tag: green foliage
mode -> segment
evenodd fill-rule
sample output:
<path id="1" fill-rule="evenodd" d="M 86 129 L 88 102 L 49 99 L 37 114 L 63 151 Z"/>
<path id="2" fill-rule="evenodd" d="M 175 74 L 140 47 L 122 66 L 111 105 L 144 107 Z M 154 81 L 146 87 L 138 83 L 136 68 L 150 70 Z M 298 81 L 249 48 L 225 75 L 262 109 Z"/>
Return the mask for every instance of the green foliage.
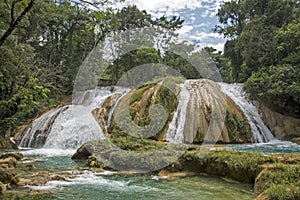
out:
<path id="1" fill-rule="evenodd" d="M 247 92 L 251 94 L 254 98 L 262 100 L 268 105 L 279 112 L 291 115 L 299 116 L 300 114 L 300 66 L 294 66 L 287 64 L 282 65 L 272 66 L 268 68 L 265 68 L 256 73 L 253 73 L 251 77 L 247 81 L 244 87 Z"/>
<path id="2" fill-rule="evenodd" d="M 225 123 L 228 128 L 229 135 L 230 139 L 233 143 L 244 143 L 248 141 L 249 141 L 248 134 L 250 132 L 249 127 L 246 120 L 244 119 L 240 119 L 237 115 L 236 113 L 232 113 L 228 111 L 227 110 L 226 115 Z"/>
<path id="3" fill-rule="evenodd" d="M 300 187 L 299 185 L 297 186 L 293 184 L 272 184 L 272 186 L 265 191 L 267 192 L 265 192 L 269 199 L 276 200 L 295 200 L 300 199 Z"/>
<path id="4" fill-rule="evenodd" d="M 218 11 L 219 22 L 222 24 L 215 27 L 215 31 L 220 33 L 229 38 L 224 47 L 224 56 L 229 59 L 229 65 L 223 64 L 223 68 L 227 69 L 227 80 L 232 80 L 238 82 L 246 82 L 245 88 L 251 96 L 265 103 L 281 113 L 299 116 L 299 91 L 300 33 L 300 3 L 296 0 L 275 0 L 269 1 L 247 0 L 225 2 Z"/>
<path id="5" fill-rule="evenodd" d="M 111 32 L 116 33 L 132 28 L 153 26 L 157 27 L 164 26 L 171 32 L 180 28 L 183 22 L 178 16 L 169 19 L 165 17 L 154 19 L 145 11 L 141 11 L 135 6 L 124 7 L 120 10 L 111 8 L 94 10 L 95 7 L 114 2 L 102 0 L 92 4 L 87 1 L 77 1 L 63 0 L 59 1 L 45 0 L 23 0 L 19 1 L 7 0 L 0 2 L 0 34 L 1 40 L 9 28 L 13 28 L 0 45 L 0 91 L 1 95 L 0 102 L 0 141 L 7 132 L 9 137 L 14 128 L 34 116 L 45 107 L 50 107 L 67 95 L 72 92 L 75 77 L 80 66 L 89 52 Z M 153 48 L 145 48 L 123 55 L 111 65 L 107 73 L 102 78 L 111 82 L 116 82 L 127 71 L 136 66 L 146 63 L 160 63 L 160 53 Z M 34 2 L 17 26 L 12 27 L 13 23 L 21 14 L 30 2 Z M 84 81 L 94 81 L 94 76 L 89 80 Z"/>
<path id="6" fill-rule="evenodd" d="M 294 200 L 299 199 L 300 195 L 299 191 L 300 187 L 300 178 L 299 174 L 300 166 L 298 165 L 291 165 L 279 163 L 273 164 L 275 165 L 270 166 L 266 169 L 260 173 L 256 180 L 257 185 L 259 185 L 261 190 L 264 191 L 268 198 L 269 199 L 280 200 L 287 199 Z"/>

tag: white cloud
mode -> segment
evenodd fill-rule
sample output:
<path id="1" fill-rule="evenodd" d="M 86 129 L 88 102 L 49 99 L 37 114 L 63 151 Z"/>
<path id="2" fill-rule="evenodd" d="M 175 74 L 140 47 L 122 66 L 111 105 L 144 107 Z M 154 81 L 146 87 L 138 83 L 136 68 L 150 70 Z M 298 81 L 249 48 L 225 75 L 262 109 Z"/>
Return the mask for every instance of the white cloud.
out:
<path id="1" fill-rule="evenodd" d="M 209 16 L 210 15 L 210 11 L 208 9 L 204 11 L 201 15 L 201 17 L 205 18 Z"/>
<path id="2" fill-rule="evenodd" d="M 159 17 L 163 15 L 168 16 L 180 16 L 182 13 L 181 18 L 185 19 L 183 26 L 178 32 L 181 38 L 188 38 L 192 40 L 196 40 L 205 46 L 211 46 L 219 50 L 223 50 L 223 46 L 225 41 L 222 36 L 216 33 L 212 33 L 210 32 L 213 27 L 212 23 L 217 23 L 214 19 L 222 3 L 231 0 L 127 0 L 123 3 L 118 4 L 118 8 L 124 7 L 126 5 L 131 5 L 135 4 L 140 10 L 146 10 L 150 14 L 155 17 Z"/>
<path id="3" fill-rule="evenodd" d="M 190 16 L 191 23 L 193 23 L 198 19 L 196 17 L 192 16 L 191 18 Z"/>
<path id="4" fill-rule="evenodd" d="M 216 44 L 207 44 L 206 46 L 215 48 L 216 49 L 218 50 L 216 51 L 222 51 L 223 53 L 224 49 L 224 43 L 218 43 Z"/>
<path id="5" fill-rule="evenodd" d="M 203 41 L 209 38 L 223 38 L 223 36 L 217 33 L 211 33 L 203 32 L 197 31 L 199 32 L 195 32 L 197 33 L 191 36 L 190 37 L 196 40 Z"/>
<path id="6" fill-rule="evenodd" d="M 177 31 L 179 34 L 185 35 L 191 31 L 194 27 L 189 25 L 184 25 L 181 29 Z"/>

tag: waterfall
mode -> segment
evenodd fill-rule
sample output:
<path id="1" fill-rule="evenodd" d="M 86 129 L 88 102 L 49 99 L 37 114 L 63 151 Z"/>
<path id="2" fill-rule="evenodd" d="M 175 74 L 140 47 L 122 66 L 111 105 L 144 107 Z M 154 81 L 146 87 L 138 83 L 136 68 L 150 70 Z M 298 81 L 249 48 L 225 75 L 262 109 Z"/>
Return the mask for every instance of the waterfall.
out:
<path id="1" fill-rule="evenodd" d="M 250 126 L 255 142 L 258 143 L 274 141 L 276 140 L 269 129 L 268 128 L 264 123 L 259 114 L 255 106 L 246 99 L 245 94 L 242 89 L 242 84 L 236 84 L 217 83 L 220 85 L 221 89 L 228 97 L 232 99 L 237 106 L 238 106 L 245 116 Z"/>
<path id="2" fill-rule="evenodd" d="M 119 102 L 122 98 L 123 97 L 131 90 L 129 89 L 124 89 L 122 93 L 124 94 L 118 98 L 116 102 L 112 107 L 109 112 L 107 123 L 107 127 L 110 127 L 113 115 L 116 108 Z"/>
<path id="3" fill-rule="evenodd" d="M 180 86 L 180 90 L 178 102 L 178 106 L 175 113 L 174 112 L 173 118 L 169 125 L 169 127 L 166 136 L 166 140 L 170 142 L 171 143 L 183 143 L 184 141 L 184 129 L 186 118 L 187 107 L 190 97 L 189 91 L 187 89 L 185 84 L 181 84 Z"/>
<path id="4" fill-rule="evenodd" d="M 28 127 L 19 145 L 22 147 L 41 148 L 74 149 L 87 142 L 92 140 L 103 139 L 104 137 L 102 130 L 91 112 L 96 108 L 102 105 L 105 100 L 110 96 L 117 93 L 121 93 L 122 94 L 129 90 L 124 88 L 116 87 L 114 88 L 115 92 L 112 92 L 110 87 L 104 87 L 82 92 L 78 92 L 73 95 L 73 105 L 66 106 L 49 111 L 40 117 L 33 121 L 30 127 Z"/>

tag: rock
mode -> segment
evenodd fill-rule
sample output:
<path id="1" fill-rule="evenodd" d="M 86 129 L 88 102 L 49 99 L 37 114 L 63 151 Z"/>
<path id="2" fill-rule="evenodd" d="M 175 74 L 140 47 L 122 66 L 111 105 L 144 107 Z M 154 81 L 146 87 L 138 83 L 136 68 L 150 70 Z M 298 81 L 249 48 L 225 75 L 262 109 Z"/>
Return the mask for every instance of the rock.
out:
<path id="1" fill-rule="evenodd" d="M 16 166 L 18 162 L 17 161 L 14 157 L 7 157 L 9 158 L 1 159 L 0 160 L 0 165 L 5 164 L 9 164 L 7 165 L 11 166 L 15 167 Z"/>
<path id="2" fill-rule="evenodd" d="M 110 110 L 114 105 L 117 101 L 122 95 L 117 93 L 107 98 L 105 102 L 100 106 L 102 107 L 97 108 L 92 111 L 92 115 L 93 114 L 95 118 L 98 122 L 104 134 L 104 135 L 108 136 L 110 131 L 109 128 L 110 128 L 108 123 L 109 123 L 108 121 Z"/>
<path id="3" fill-rule="evenodd" d="M 24 160 L 23 158 L 21 162 L 24 163 L 28 163 L 39 162 L 43 162 L 44 160 L 45 159 L 35 158 L 24 158 Z"/>
<path id="4" fill-rule="evenodd" d="M 36 169 L 35 165 L 31 163 L 30 163 L 26 165 L 26 168 L 32 169 Z"/>
<path id="5" fill-rule="evenodd" d="M 4 183 L 6 184 L 11 182 L 11 181 L 15 176 L 16 175 L 13 171 L 9 170 L 0 169 L 0 182 Z"/>
<path id="6" fill-rule="evenodd" d="M 10 152 L 0 155 L 0 159 L 3 159 L 11 157 L 15 158 L 17 161 L 21 161 L 19 160 L 23 159 L 23 154 L 18 152 Z"/>
<path id="7" fill-rule="evenodd" d="M 9 164 L 1 164 L 0 167 L 2 169 L 8 170 L 9 169 L 14 169 L 14 167 L 12 166 L 7 165 Z"/>
<path id="8" fill-rule="evenodd" d="M 7 188 L 6 189 L 6 185 L 1 182 L 0 183 L 0 195 L 4 194 L 5 193 Z"/>
<path id="9" fill-rule="evenodd" d="M 258 109 L 263 120 L 270 130 L 275 136 L 278 139 L 282 140 L 286 140 L 300 143 L 300 119 L 295 118 L 283 115 L 272 110 L 260 103 L 256 103 L 256 105 L 255 105 Z"/>
<path id="10" fill-rule="evenodd" d="M 1 195 L 5 193 L 7 189 L 5 183 L 4 185 L 1 181 L 0 183 L 0 195 Z M 0 196 L 0 197 L 1 197 L 2 196 Z"/>
<path id="11" fill-rule="evenodd" d="M 65 177 L 59 175 L 55 175 L 51 177 L 51 180 L 60 180 L 64 181 L 65 179 Z"/>
<path id="12" fill-rule="evenodd" d="M 300 137 L 296 137 L 298 138 L 293 138 L 291 141 L 295 143 L 300 145 Z"/>
<path id="13" fill-rule="evenodd" d="M 96 173 L 100 173 L 104 172 L 104 169 L 100 168 L 95 168 L 93 167 L 89 169 L 91 171 Z"/>
<path id="14" fill-rule="evenodd" d="M 92 153 L 90 150 L 89 145 L 88 143 L 83 145 L 79 148 L 78 148 L 74 155 L 73 154 L 72 159 L 81 160 L 86 160 L 90 155 L 91 157 Z"/>
<path id="15" fill-rule="evenodd" d="M 31 181 L 32 182 L 30 179 L 18 178 L 18 179 L 16 183 L 17 186 L 22 187 L 26 186 L 27 185 L 31 185 Z"/>
<path id="16" fill-rule="evenodd" d="M 263 194 L 258 195 L 254 200 L 268 200 L 267 196 L 266 195 L 262 193 Z"/>

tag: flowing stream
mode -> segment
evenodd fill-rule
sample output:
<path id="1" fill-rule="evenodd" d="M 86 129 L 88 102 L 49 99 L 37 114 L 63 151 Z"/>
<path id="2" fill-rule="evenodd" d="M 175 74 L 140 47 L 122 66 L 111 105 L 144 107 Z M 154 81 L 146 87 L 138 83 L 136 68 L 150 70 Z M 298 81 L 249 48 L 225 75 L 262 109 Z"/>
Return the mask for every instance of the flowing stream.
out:
<path id="1" fill-rule="evenodd" d="M 87 171 L 82 171 L 84 172 L 73 179 L 69 179 L 58 181 L 49 181 L 45 186 L 28 186 L 28 189 L 35 190 L 52 190 L 53 192 L 50 199 L 65 200 L 73 200 L 82 199 L 99 200 L 97 199 L 105 200 L 126 199 L 135 200 L 146 199 L 144 200 L 160 199 L 179 200 L 183 199 L 196 200 L 205 200 L 209 199 L 220 200 L 249 200 L 255 197 L 252 186 L 251 185 L 230 183 L 218 178 L 204 176 L 200 176 L 181 178 L 166 179 L 165 177 L 159 177 L 147 174 L 140 174 L 130 175 L 114 174 L 114 172 L 106 171 L 98 173 Z M 72 150 L 65 150 L 56 152 L 52 149 L 32 149 L 21 151 L 26 157 L 30 157 L 42 159 L 41 161 L 35 163 L 36 168 L 35 171 L 49 171 L 53 173 L 60 171 L 69 171 L 78 169 L 84 167 L 84 163 L 77 162 L 71 159 Z"/>

